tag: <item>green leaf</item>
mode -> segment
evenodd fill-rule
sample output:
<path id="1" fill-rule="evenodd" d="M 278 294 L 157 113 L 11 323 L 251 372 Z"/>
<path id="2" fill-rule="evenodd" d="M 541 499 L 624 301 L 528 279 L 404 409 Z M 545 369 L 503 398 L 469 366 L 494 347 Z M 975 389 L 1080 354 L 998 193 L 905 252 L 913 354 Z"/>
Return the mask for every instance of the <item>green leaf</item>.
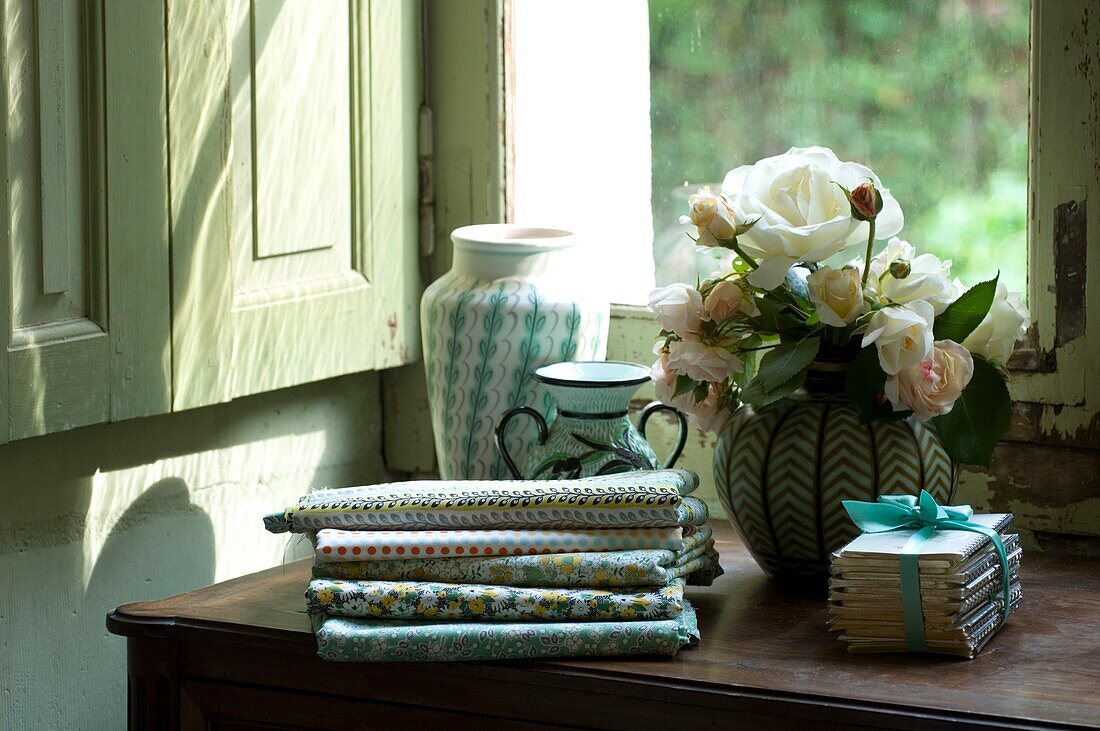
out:
<path id="1" fill-rule="evenodd" d="M 741 399 L 757 407 L 765 405 L 794 392 L 805 381 L 805 370 L 813 360 L 820 346 L 820 338 L 811 338 L 797 342 L 783 343 L 770 350 L 761 358 L 756 376 L 746 388 Z"/>
<path id="2" fill-rule="evenodd" d="M 692 390 L 696 384 L 691 378 L 685 375 L 678 375 L 674 385 L 673 399 Z"/>
<path id="3" fill-rule="evenodd" d="M 935 318 L 933 328 L 936 340 L 951 340 L 961 344 L 981 322 L 990 310 L 996 291 L 999 274 L 993 279 L 976 285 L 967 291 Z"/>
<path id="4" fill-rule="evenodd" d="M 895 412 L 890 404 L 885 398 L 883 391 L 887 376 L 880 366 L 876 347 L 872 345 L 862 349 L 850 365 L 846 379 L 845 389 L 848 401 L 859 410 L 864 421 L 901 419 L 907 416 L 912 412 L 906 411 Z"/>
<path id="5" fill-rule="evenodd" d="M 949 413 L 932 419 L 930 423 L 935 426 L 946 451 L 956 462 L 988 467 L 993 450 L 999 439 L 1008 428 L 1012 413 L 1012 403 L 1005 380 L 995 365 L 980 356 L 974 356 L 974 372 L 973 377 Z"/>
<path id="6" fill-rule="evenodd" d="M 741 392 L 741 400 L 757 409 L 791 395 L 801 387 L 807 378 L 807 370 L 803 369 L 786 381 L 770 389 L 765 386 L 760 378 L 755 379 Z"/>

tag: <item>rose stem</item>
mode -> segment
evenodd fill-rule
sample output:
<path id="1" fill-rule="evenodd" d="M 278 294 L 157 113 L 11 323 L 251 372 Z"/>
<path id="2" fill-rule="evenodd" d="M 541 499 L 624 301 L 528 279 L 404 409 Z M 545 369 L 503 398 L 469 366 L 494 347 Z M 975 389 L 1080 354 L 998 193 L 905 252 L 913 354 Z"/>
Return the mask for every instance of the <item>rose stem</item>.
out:
<path id="1" fill-rule="evenodd" d="M 861 285 L 864 289 L 867 284 L 871 258 L 872 256 L 876 225 L 875 217 L 868 220 L 869 228 L 868 240 Z"/>

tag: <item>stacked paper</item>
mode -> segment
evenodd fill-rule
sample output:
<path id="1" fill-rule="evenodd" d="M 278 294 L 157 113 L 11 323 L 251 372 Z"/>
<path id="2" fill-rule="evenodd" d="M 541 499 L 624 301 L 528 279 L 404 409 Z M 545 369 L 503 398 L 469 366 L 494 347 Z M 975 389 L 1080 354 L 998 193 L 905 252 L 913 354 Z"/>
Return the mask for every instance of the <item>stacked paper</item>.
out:
<path id="1" fill-rule="evenodd" d="M 982 534 L 959 530 L 937 530 L 919 549 L 919 596 L 926 651 L 973 658 L 1004 623 L 1003 567 L 991 539 Z M 916 530 L 898 530 L 880 533 L 864 533 L 832 556 L 829 602 L 829 628 L 840 632 L 849 652 L 898 652 L 913 649 L 906 635 L 899 555 Z M 1004 533 L 1012 518 L 1011 514 L 978 514 L 970 519 L 1000 533 L 1008 558 L 1009 584 L 1009 614 L 1018 607 L 1021 597 L 1019 570 L 1021 553 L 1017 535 Z"/>

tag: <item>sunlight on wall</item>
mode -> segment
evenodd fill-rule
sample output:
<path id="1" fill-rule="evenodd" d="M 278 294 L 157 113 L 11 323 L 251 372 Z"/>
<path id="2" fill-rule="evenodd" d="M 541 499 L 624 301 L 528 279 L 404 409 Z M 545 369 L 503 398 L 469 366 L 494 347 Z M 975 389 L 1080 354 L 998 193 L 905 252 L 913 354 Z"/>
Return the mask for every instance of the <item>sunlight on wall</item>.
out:
<path id="1" fill-rule="evenodd" d="M 190 493 L 185 512 L 200 511 L 209 517 L 213 530 L 215 563 L 213 581 L 221 581 L 260 567 L 281 562 L 287 547 L 299 553 L 302 549 L 263 530 L 261 516 L 280 507 L 275 501 L 287 499 L 283 491 L 274 489 L 274 484 L 297 483 L 302 493 L 315 484 L 316 465 L 320 464 L 326 445 L 326 434 L 319 430 L 302 434 L 285 435 L 218 450 L 160 460 L 151 464 L 105 472 L 98 471 L 93 475 L 86 530 L 83 538 L 84 584 L 86 588 L 107 539 L 116 532 L 119 523 L 147 489 L 168 480 L 178 480 L 187 485 L 201 486 Z M 232 509 L 227 510 L 226 500 L 231 500 Z M 225 494 L 228 487 L 232 488 L 231 495 Z"/>
<path id="2" fill-rule="evenodd" d="M 582 0 L 526 0 L 514 4 L 515 92 L 514 124 L 515 128 L 514 215 L 516 222 L 561 227 L 576 232 L 589 268 L 602 274 L 600 284 L 616 302 L 642 301 L 653 284 L 652 241 L 648 7 L 644 0 L 596 4 Z"/>

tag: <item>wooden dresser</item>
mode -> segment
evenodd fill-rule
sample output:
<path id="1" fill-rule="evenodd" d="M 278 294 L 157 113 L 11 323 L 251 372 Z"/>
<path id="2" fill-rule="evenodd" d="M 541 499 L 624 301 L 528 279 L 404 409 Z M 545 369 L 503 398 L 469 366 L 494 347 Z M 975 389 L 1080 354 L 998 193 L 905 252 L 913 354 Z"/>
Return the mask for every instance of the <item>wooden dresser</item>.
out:
<path id="1" fill-rule="evenodd" d="M 791 594 L 767 581 L 727 525 L 715 529 L 726 573 L 710 588 L 690 588 L 689 597 L 698 609 L 702 643 L 672 659 L 578 660 L 484 663 L 343 664 L 320 661 L 303 608 L 309 561 L 279 567 L 160 601 L 124 604 L 106 618 L 109 630 L 128 639 L 130 726 L 136 729 L 198 729 L 289 728 L 334 729 L 549 725 L 622 728 L 886 727 L 893 728 L 988 727 L 1100 727 L 1100 559 L 1033 554 L 1023 557 L 1024 606 L 975 661 L 930 656 L 850 655 L 826 628 L 824 600 Z"/>

